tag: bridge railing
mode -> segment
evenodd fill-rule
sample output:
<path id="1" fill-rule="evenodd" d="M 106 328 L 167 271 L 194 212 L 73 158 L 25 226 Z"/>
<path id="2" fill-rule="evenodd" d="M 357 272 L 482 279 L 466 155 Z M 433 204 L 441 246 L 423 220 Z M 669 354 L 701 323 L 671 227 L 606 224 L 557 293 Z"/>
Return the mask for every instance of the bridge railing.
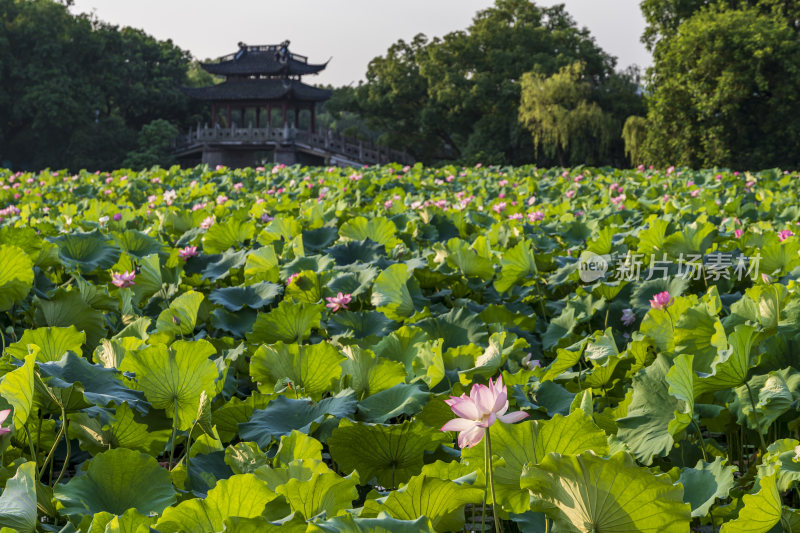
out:
<path id="1" fill-rule="evenodd" d="M 195 146 L 207 143 L 255 144 L 266 143 L 304 145 L 333 155 L 337 155 L 346 159 L 366 164 L 379 164 L 391 162 L 413 163 L 413 159 L 409 154 L 377 145 L 371 142 L 340 135 L 330 130 L 326 130 L 313 133 L 309 131 L 292 128 L 239 128 L 199 127 L 175 139 L 172 146 L 175 151 L 182 151 Z"/>

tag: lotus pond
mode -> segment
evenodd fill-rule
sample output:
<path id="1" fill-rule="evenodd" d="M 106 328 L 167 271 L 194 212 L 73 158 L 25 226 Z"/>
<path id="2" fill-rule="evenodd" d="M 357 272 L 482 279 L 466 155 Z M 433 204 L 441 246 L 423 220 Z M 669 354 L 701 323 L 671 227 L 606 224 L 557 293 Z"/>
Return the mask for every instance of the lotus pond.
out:
<path id="1" fill-rule="evenodd" d="M 200 168 L 103 173 L 16 173 L 0 170 L 0 458 L 0 527 L 2 531 L 129 532 L 296 532 L 561 531 L 741 532 L 800 531 L 800 371 L 800 302 L 799 175 L 777 170 L 748 173 L 728 171 L 423 167 L 352 168 L 281 167 L 237 170 Z"/>

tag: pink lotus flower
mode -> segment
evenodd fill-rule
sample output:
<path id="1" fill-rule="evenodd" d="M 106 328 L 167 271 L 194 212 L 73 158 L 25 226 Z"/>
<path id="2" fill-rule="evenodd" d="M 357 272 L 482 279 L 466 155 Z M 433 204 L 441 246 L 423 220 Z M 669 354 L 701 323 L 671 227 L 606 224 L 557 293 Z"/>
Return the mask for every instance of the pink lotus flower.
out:
<path id="1" fill-rule="evenodd" d="M 183 260 L 187 260 L 190 258 L 198 255 L 197 248 L 196 246 L 187 246 L 178 252 L 178 256 Z"/>
<path id="2" fill-rule="evenodd" d="M 779 241 L 782 242 L 794 235 L 792 231 L 787 229 L 779 232 L 778 235 Z"/>
<path id="3" fill-rule="evenodd" d="M 501 212 L 507 207 L 507 203 L 505 202 L 500 202 L 492 206 L 492 210 L 499 214 Z"/>
<path id="4" fill-rule="evenodd" d="M 636 320 L 636 316 L 634 312 L 629 307 L 623 310 L 621 319 L 622 323 L 626 326 L 631 326 Z"/>
<path id="5" fill-rule="evenodd" d="M 5 410 L 0 411 L 0 425 L 7 419 L 11 412 L 10 408 Z M 11 427 L 0 427 L 0 437 L 11 432 Z"/>
<path id="6" fill-rule="evenodd" d="M 565 196 L 568 198 L 572 198 L 575 194 L 575 190 L 571 189 L 567 191 L 566 190 Z"/>
<path id="7" fill-rule="evenodd" d="M 668 291 L 664 291 L 657 294 L 650 300 L 651 308 L 656 309 L 664 309 L 672 303 L 673 299 Z"/>
<path id="8" fill-rule="evenodd" d="M 327 302 L 326 307 L 331 309 L 332 312 L 335 312 L 341 309 L 350 309 L 346 306 L 353 300 L 351 294 L 344 294 L 340 291 L 336 296 L 332 297 L 326 297 Z"/>
<path id="9" fill-rule="evenodd" d="M 135 271 L 128 271 L 121 273 L 112 273 L 112 284 L 120 288 L 125 288 L 133 286 L 137 283 L 134 282 L 136 275 Z"/>
<path id="10" fill-rule="evenodd" d="M 543 220 L 545 216 L 543 212 L 541 211 L 534 211 L 536 212 L 529 213 L 528 216 L 530 222 L 532 223 L 534 222 Z"/>
<path id="11" fill-rule="evenodd" d="M 122 217 L 122 214 L 120 213 L 115 213 L 113 216 L 113 220 L 116 221 L 120 221 Z"/>
<path id="12" fill-rule="evenodd" d="M 476 446 L 482 440 L 487 429 L 497 420 L 507 423 L 512 423 L 522 420 L 530 415 L 522 411 L 505 414 L 509 406 L 507 395 L 507 391 L 500 376 L 494 384 L 490 378 L 489 386 L 478 384 L 473 385 L 470 396 L 463 394 L 459 397 L 451 396 L 449 400 L 444 400 L 455 414 L 459 417 L 449 421 L 440 429 L 444 431 L 459 431 L 458 444 L 461 448 Z"/>
<path id="13" fill-rule="evenodd" d="M 201 228 L 206 229 L 210 228 L 215 222 L 215 220 L 214 216 L 209 216 L 204 219 L 200 224 Z"/>
<path id="14" fill-rule="evenodd" d="M 734 233 L 735 238 L 741 238 L 744 232 L 742 229 L 736 229 L 735 228 Z"/>

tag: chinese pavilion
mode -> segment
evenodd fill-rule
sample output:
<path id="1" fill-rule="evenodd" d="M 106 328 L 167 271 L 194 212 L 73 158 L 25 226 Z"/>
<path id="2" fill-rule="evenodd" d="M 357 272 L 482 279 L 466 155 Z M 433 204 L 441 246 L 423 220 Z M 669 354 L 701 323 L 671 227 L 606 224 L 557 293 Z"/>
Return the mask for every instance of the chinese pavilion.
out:
<path id="1" fill-rule="evenodd" d="M 330 98 L 332 91 L 311 86 L 301 81 L 302 76 L 316 74 L 325 69 L 328 64 L 311 64 L 306 57 L 290 52 L 288 40 L 278 45 L 249 46 L 239 42 L 239 50 L 212 63 L 203 63 L 202 68 L 213 75 L 226 77 L 224 82 L 206 87 L 181 89 L 188 95 L 211 103 L 211 126 L 200 127 L 175 139 L 174 152 L 181 164 L 190 165 L 201 163 L 234 167 L 256 166 L 271 160 L 277 163 L 328 164 L 342 165 L 383 164 L 392 161 L 407 163 L 414 161 L 407 154 L 376 145 L 367 141 L 341 136 L 332 131 L 316 132 L 316 105 Z M 273 111 L 281 114 L 273 118 Z"/>

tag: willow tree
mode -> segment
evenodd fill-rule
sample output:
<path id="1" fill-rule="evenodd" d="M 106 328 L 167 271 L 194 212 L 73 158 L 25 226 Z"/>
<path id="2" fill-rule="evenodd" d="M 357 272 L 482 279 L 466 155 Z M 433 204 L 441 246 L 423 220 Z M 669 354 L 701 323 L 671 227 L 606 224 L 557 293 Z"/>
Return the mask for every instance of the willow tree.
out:
<path id="1" fill-rule="evenodd" d="M 619 124 L 592 99 L 592 84 L 584 73 L 583 63 L 576 62 L 562 68 L 550 77 L 534 72 L 524 74 L 521 83 L 521 102 L 518 115 L 520 123 L 531 132 L 537 154 L 541 151 L 547 157 L 555 157 L 562 166 L 585 164 L 595 164 L 604 160 L 613 139 L 618 138 Z"/>
<path id="2" fill-rule="evenodd" d="M 645 142 L 647 133 L 647 122 L 646 118 L 632 114 L 626 121 L 623 127 L 622 135 L 625 145 L 625 154 L 629 159 L 632 165 L 636 165 L 643 162 L 642 147 Z"/>

